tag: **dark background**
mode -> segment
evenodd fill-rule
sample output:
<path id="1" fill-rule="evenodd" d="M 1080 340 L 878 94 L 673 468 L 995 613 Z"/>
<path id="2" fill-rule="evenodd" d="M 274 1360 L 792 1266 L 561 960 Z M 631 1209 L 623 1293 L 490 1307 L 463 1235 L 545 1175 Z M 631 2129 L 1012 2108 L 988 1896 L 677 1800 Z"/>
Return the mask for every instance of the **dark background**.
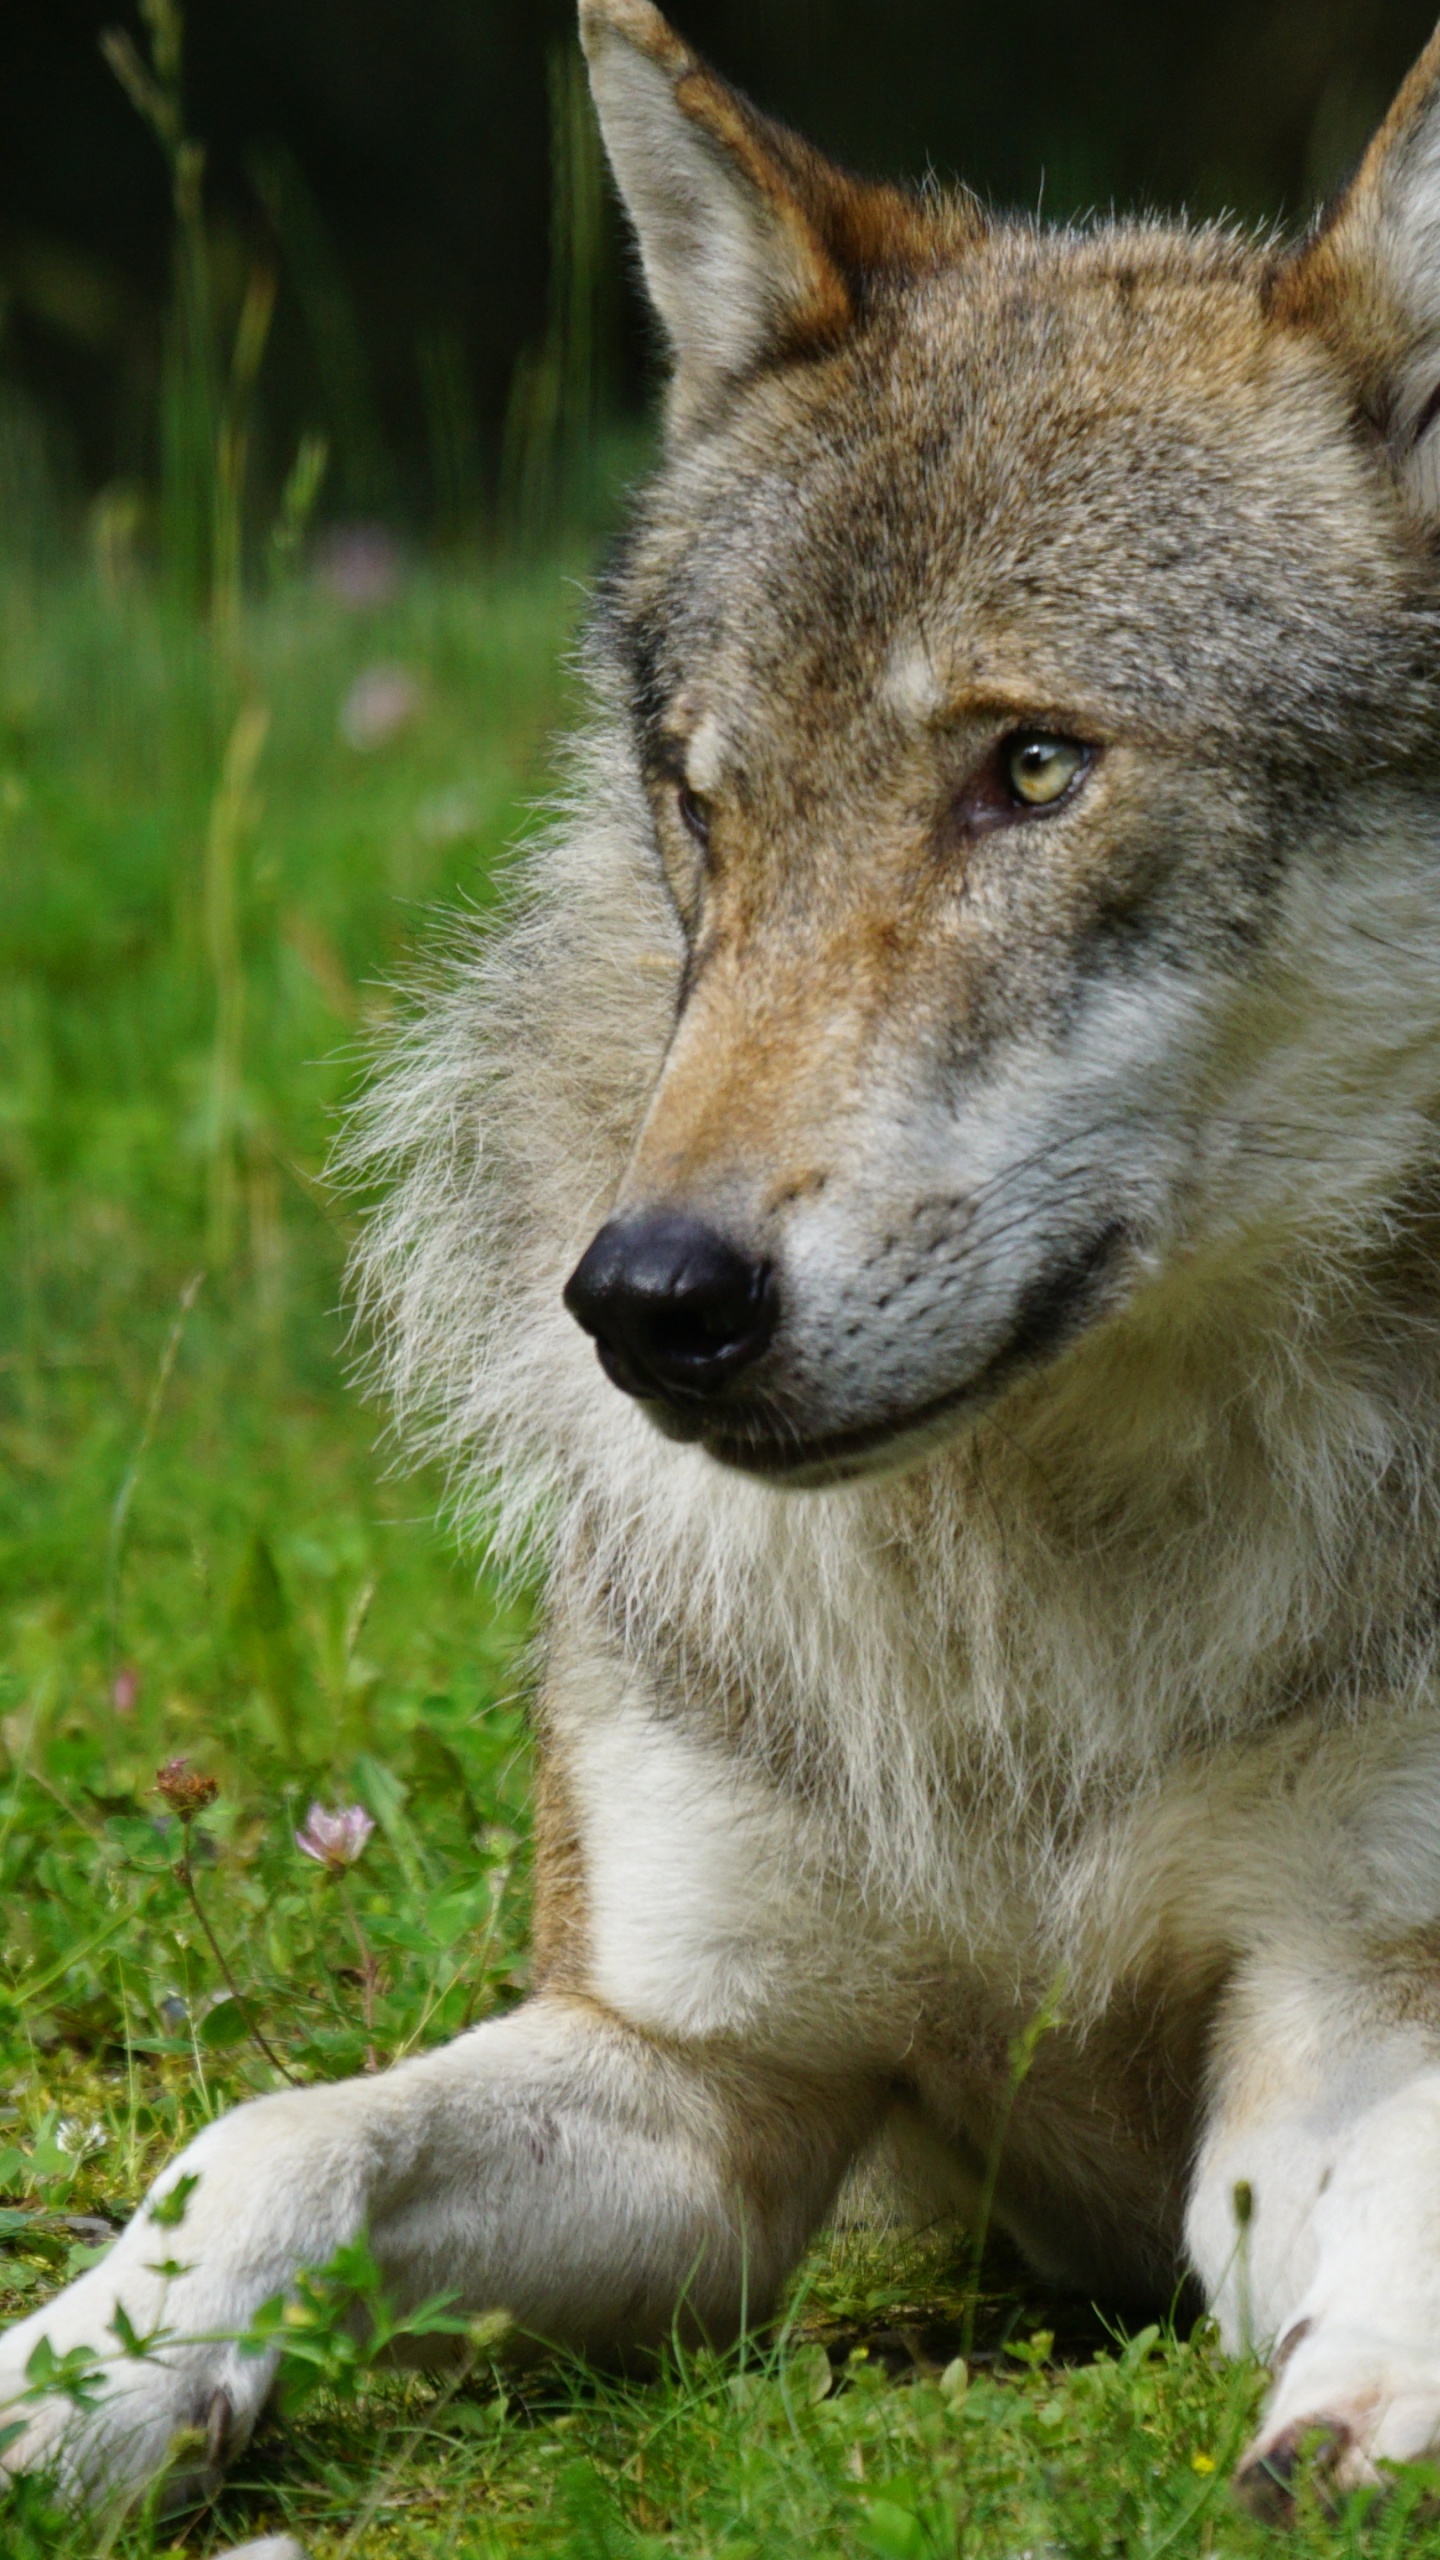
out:
<path id="1" fill-rule="evenodd" d="M 278 265 L 282 289 L 265 381 L 267 432 L 278 455 L 306 425 L 326 430 L 337 448 L 329 510 L 432 520 L 437 500 L 436 444 L 472 438 L 477 487 L 492 479 L 517 358 L 544 330 L 551 203 L 547 66 L 573 32 L 567 0 L 190 0 L 187 81 L 191 129 L 206 141 L 216 274 L 238 296 L 257 255 Z M 879 172 L 961 174 L 992 199 L 1066 214 L 1109 203 L 1298 218 L 1343 175 L 1434 22 L 1431 0 L 1004 0 L 682 0 L 676 21 L 749 92 L 852 164 Z M 99 31 L 116 22 L 141 35 L 132 0 L 3 0 L 0 91 L 0 366 L 42 414 L 76 487 L 153 474 L 157 368 L 169 269 L 168 187 L 157 148 L 98 54 Z M 633 408 L 645 394 L 645 333 L 628 293 L 613 294 L 612 397 Z"/>

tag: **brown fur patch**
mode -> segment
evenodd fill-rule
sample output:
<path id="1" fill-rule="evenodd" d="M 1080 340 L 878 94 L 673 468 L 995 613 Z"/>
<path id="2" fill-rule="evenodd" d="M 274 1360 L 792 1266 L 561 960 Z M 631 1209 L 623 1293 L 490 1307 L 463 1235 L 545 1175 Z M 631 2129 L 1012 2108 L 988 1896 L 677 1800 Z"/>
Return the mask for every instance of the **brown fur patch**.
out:
<path id="1" fill-rule="evenodd" d="M 1440 36 L 1438 32 L 1419 58 L 1367 152 L 1356 177 L 1299 250 L 1276 265 L 1268 294 L 1269 309 L 1279 324 L 1313 333 L 1331 348 L 1354 383 L 1362 411 L 1383 433 L 1390 428 L 1390 391 L 1415 331 L 1398 304 L 1382 238 L 1395 184 L 1440 85 Z"/>
<path id="2" fill-rule="evenodd" d="M 562 1992 L 581 1992 L 585 1986 L 589 1954 L 589 1914 L 579 1817 L 562 1745 L 545 1731 L 542 1708 L 534 1803 L 535 1873 L 533 1931 L 534 1969 L 537 1988 Z"/>

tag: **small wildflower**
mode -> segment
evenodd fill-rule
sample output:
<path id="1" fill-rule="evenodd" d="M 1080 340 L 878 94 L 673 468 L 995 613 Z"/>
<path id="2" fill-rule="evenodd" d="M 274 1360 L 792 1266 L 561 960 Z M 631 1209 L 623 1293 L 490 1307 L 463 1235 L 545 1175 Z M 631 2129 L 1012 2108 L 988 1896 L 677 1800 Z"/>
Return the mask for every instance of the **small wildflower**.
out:
<path id="1" fill-rule="evenodd" d="M 64 2117 L 56 2126 L 54 2139 L 57 2147 L 65 2156 L 78 2162 L 107 2146 L 108 2137 L 104 2126 L 97 2121 L 86 2122 L 78 2117 Z"/>
<path id="2" fill-rule="evenodd" d="M 117 1672 L 111 1685 L 111 1704 L 114 1712 L 122 1716 L 128 1716 L 134 1712 L 140 1696 L 141 1681 L 139 1672 L 134 1665 L 125 1664 Z"/>
<path id="3" fill-rule="evenodd" d="M 400 545 L 389 529 L 375 522 L 335 526 L 317 545 L 316 575 L 325 593 L 342 608 L 355 613 L 371 611 L 393 601 L 404 581 L 406 562 Z"/>
<path id="4" fill-rule="evenodd" d="M 1216 2469 L 1215 2460 L 1207 2454 L 1197 2451 L 1191 2455 L 1191 2467 L 1194 2472 L 1203 2476 L 1213 2475 Z"/>
<path id="5" fill-rule="evenodd" d="M 302 1853 L 333 1873 L 341 1873 L 356 1863 L 362 1854 L 375 1825 L 369 1814 L 359 1804 L 328 1812 L 317 1803 L 312 1805 L 305 1828 L 295 1834 L 296 1844 Z"/>
<path id="6" fill-rule="evenodd" d="M 218 1781 L 195 1770 L 186 1757 L 177 1757 L 166 1763 L 157 1773 L 156 1786 L 167 1806 L 185 1822 L 214 1802 L 219 1792 Z"/>
<path id="7" fill-rule="evenodd" d="M 415 723 L 424 709 L 424 691 L 418 676 L 404 665 L 384 663 L 365 668 L 355 679 L 341 706 L 338 723 L 343 740 L 357 753 L 373 753 L 389 745 Z"/>

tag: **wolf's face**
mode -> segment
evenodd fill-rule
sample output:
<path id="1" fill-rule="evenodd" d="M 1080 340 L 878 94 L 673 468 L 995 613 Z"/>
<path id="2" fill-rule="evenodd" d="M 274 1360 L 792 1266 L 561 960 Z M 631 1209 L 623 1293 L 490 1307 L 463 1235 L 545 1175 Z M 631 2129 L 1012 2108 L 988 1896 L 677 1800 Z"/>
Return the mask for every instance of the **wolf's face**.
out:
<path id="1" fill-rule="evenodd" d="M 606 133 L 680 357 L 670 454 L 609 590 L 602 635 L 619 668 L 661 871 L 685 949 L 673 1041 L 610 1223 L 574 1279 L 570 1300 L 614 1377 L 668 1429 L 771 1479 L 810 1484 L 918 1455 L 1205 1244 L 1265 1141 L 1253 1122 L 1257 1045 L 1298 1036 L 1292 982 L 1315 919 L 1419 780 L 1434 675 L 1415 507 L 1427 460 L 1394 309 L 1346 299 L 1343 239 L 1288 259 L 1223 236 L 1113 229 L 1082 237 L 986 227 L 964 203 L 934 208 L 848 186 L 712 82 L 640 0 L 604 0 L 587 27 Z"/>

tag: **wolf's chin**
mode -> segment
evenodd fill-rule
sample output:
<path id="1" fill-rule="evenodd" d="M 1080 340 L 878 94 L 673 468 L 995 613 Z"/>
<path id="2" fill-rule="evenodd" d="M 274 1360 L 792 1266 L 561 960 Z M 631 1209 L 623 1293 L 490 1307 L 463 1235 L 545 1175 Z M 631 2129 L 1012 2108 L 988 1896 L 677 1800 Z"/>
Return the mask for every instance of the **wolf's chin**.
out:
<path id="1" fill-rule="evenodd" d="M 717 1465 L 761 1479 L 776 1490 L 801 1492 L 823 1490 L 908 1471 L 954 1440 L 993 1400 L 982 1388 L 966 1386 L 918 1415 L 886 1421 L 812 1442 L 728 1441 L 713 1433 L 702 1434 L 701 1445 Z"/>

